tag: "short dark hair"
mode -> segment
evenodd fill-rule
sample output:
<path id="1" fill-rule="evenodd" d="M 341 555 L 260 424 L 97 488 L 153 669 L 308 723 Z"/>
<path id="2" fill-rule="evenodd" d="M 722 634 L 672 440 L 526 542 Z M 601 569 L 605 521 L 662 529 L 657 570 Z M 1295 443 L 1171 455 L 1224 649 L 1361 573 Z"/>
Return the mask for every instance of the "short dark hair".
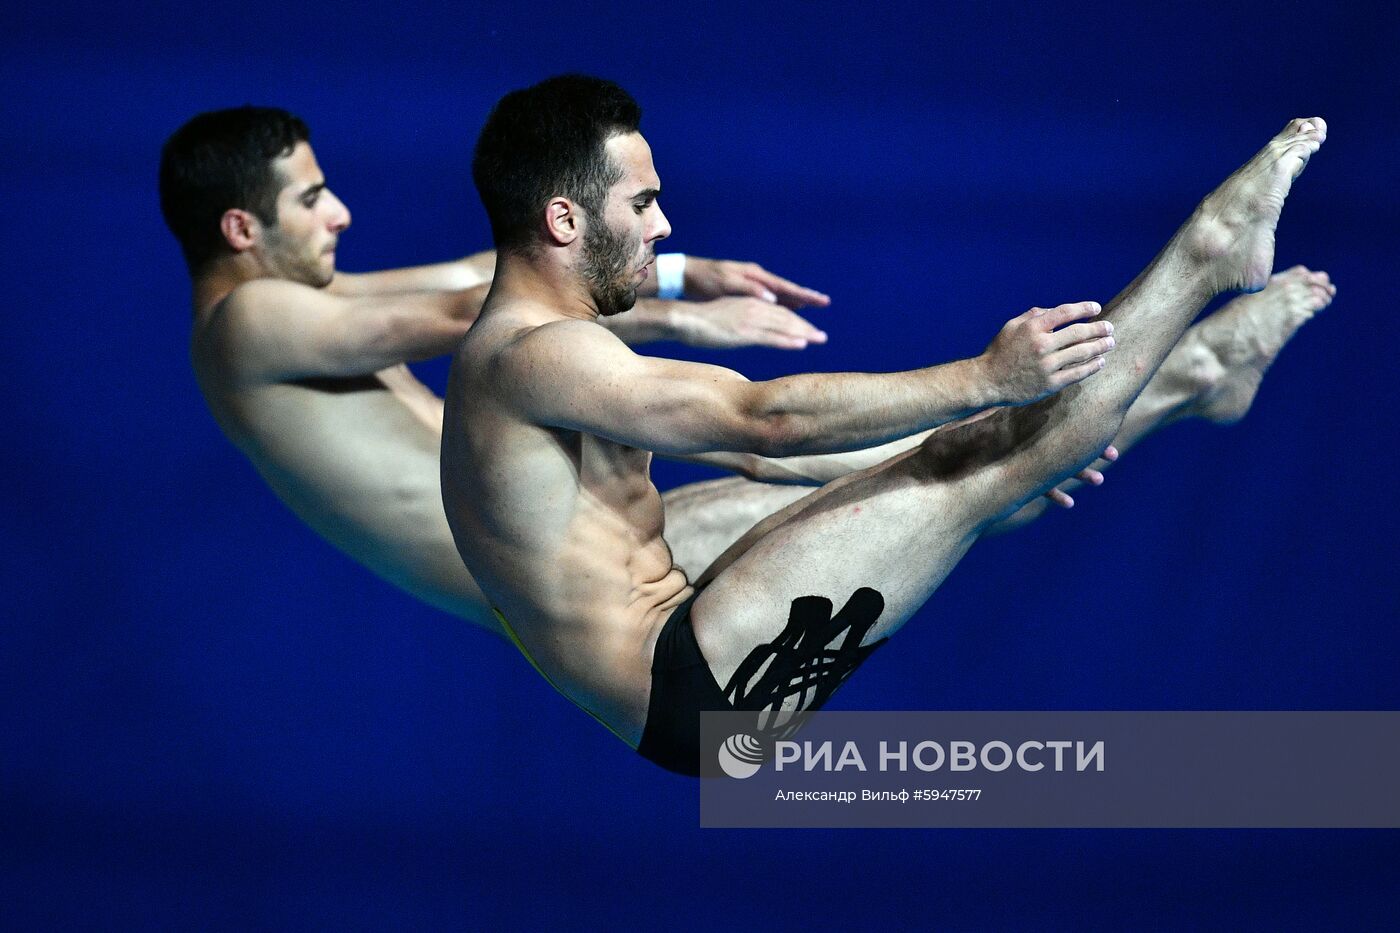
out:
<path id="1" fill-rule="evenodd" d="M 301 119 L 281 109 L 247 106 L 198 114 L 173 133 L 162 148 L 159 176 L 160 206 L 167 225 L 178 241 L 192 273 L 228 249 L 220 230 L 220 217 L 231 208 L 247 209 L 267 226 L 276 226 L 276 198 L 282 184 L 271 166 L 276 158 L 289 154 L 298 142 L 310 140 L 309 129 Z"/>
<path id="2" fill-rule="evenodd" d="M 544 203 L 556 195 L 569 198 L 594 214 L 602 208 L 609 188 L 621 178 L 621 170 L 607 157 L 604 146 L 612 136 L 638 131 L 642 112 L 635 100 L 617 84 L 591 76 L 568 74 L 550 78 L 534 86 L 507 94 L 495 105 L 476 143 L 472 169 L 474 181 L 487 213 L 497 249 L 507 251 L 529 249 Z"/>

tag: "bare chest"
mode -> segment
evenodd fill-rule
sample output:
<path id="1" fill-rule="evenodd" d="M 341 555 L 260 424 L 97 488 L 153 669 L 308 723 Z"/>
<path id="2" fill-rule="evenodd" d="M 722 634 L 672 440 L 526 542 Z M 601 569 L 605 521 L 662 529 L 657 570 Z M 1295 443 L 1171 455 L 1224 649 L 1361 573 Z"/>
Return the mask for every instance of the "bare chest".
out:
<path id="1" fill-rule="evenodd" d="M 595 436 L 580 435 L 578 451 L 578 481 L 580 493 L 587 502 L 595 504 L 616 516 L 629 530 L 631 535 L 642 541 L 659 538 L 663 527 L 662 501 L 650 478 L 651 452 L 618 444 Z"/>

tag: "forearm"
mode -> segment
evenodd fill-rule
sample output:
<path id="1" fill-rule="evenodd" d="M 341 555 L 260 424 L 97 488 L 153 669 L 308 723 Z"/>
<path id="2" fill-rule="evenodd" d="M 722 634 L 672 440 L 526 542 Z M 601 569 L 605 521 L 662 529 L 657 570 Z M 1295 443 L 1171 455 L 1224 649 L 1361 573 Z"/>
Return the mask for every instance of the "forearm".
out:
<path id="1" fill-rule="evenodd" d="M 880 462 L 917 444 L 928 432 L 873 448 L 844 453 L 782 458 L 772 458 L 750 453 L 728 452 L 706 452 L 691 454 L 659 454 L 666 459 L 702 464 L 726 471 L 747 479 L 768 484 L 818 486 L 837 478 Z"/>
<path id="2" fill-rule="evenodd" d="M 381 305 L 386 321 L 382 337 L 385 343 L 381 350 L 385 359 L 391 363 L 429 359 L 452 353 L 479 314 L 490 286 L 483 284 L 460 290 L 435 292 L 430 291 L 409 293 L 381 298 L 360 298 Z"/>
<path id="3" fill-rule="evenodd" d="M 639 298 L 632 309 L 623 314 L 599 318 L 598 322 L 627 344 L 634 345 L 655 341 L 680 339 L 681 302 L 652 298 Z"/>
<path id="4" fill-rule="evenodd" d="M 328 290 L 333 294 L 351 297 L 397 294 L 419 291 L 447 292 L 463 290 L 490 283 L 494 275 L 495 251 L 483 251 L 455 261 L 369 273 L 356 273 L 337 272 Z"/>
<path id="5" fill-rule="evenodd" d="M 476 279 L 468 287 L 478 285 L 489 285 L 493 282 L 497 259 L 497 254 L 495 250 L 485 250 L 470 255 L 458 261 L 468 274 Z"/>
<path id="6" fill-rule="evenodd" d="M 730 469 L 751 479 L 773 484 L 821 485 L 846 475 L 880 464 L 896 455 L 917 447 L 932 431 L 924 431 L 888 443 L 847 452 L 775 458 L 754 457 L 740 469 Z"/>
<path id="7" fill-rule="evenodd" d="M 913 435 L 1004 402 L 987 376 L 980 357 L 912 371 L 886 374 L 845 373 L 800 375 L 754 384 L 757 397 L 751 414 L 767 424 L 765 449 L 755 451 L 769 457 L 783 458 L 816 454 L 842 454 L 902 441 Z"/>
<path id="8" fill-rule="evenodd" d="M 712 451 L 687 454 L 664 453 L 656 455 L 669 460 L 707 465 L 748 479 L 766 482 L 794 484 L 803 482 L 798 479 L 769 479 L 769 474 L 775 477 L 789 475 L 781 471 L 769 467 L 775 461 L 750 453 Z"/>

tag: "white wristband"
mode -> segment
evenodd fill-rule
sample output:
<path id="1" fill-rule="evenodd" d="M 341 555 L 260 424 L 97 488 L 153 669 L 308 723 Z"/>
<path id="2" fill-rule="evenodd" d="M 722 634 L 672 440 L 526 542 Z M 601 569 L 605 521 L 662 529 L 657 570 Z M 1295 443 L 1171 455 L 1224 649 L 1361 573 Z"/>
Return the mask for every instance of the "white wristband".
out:
<path id="1" fill-rule="evenodd" d="M 683 297 L 686 256 L 682 253 L 657 254 L 655 262 L 655 272 L 657 279 L 658 297 L 664 299 L 678 299 Z"/>

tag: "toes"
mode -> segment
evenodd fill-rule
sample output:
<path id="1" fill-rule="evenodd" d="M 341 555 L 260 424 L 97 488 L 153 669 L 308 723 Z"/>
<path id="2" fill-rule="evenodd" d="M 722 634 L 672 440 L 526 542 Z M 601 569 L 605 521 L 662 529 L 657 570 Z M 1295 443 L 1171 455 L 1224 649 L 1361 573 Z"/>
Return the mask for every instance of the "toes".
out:
<path id="1" fill-rule="evenodd" d="M 1317 135 L 1325 139 L 1327 128 L 1325 120 L 1319 116 L 1309 118 L 1296 118 L 1289 122 L 1280 136 L 1307 134 Z"/>
<path id="2" fill-rule="evenodd" d="M 1298 160 L 1296 167 L 1292 167 L 1291 172 L 1292 177 L 1296 178 L 1306 166 L 1312 154 L 1320 149 L 1320 140 L 1304 137 L 1288 146 L 1283 153 L 1279 163 L 1280 167 L 1286 165 L 1288 159 L 1292 157 Z"/>
<path id="3" fill-rule="evenodd" d="M 1325 121 L 1319 117 L 1311 118 L 1297 118 L 1289 122 L 1281 133 L 1275 137 L 1275 142 L 1285 145 L 1290 145 L 1302 139 L 1307 139 L 1315 141 L 1320 144 L 1327 137 L 1327 126 Z"/>

